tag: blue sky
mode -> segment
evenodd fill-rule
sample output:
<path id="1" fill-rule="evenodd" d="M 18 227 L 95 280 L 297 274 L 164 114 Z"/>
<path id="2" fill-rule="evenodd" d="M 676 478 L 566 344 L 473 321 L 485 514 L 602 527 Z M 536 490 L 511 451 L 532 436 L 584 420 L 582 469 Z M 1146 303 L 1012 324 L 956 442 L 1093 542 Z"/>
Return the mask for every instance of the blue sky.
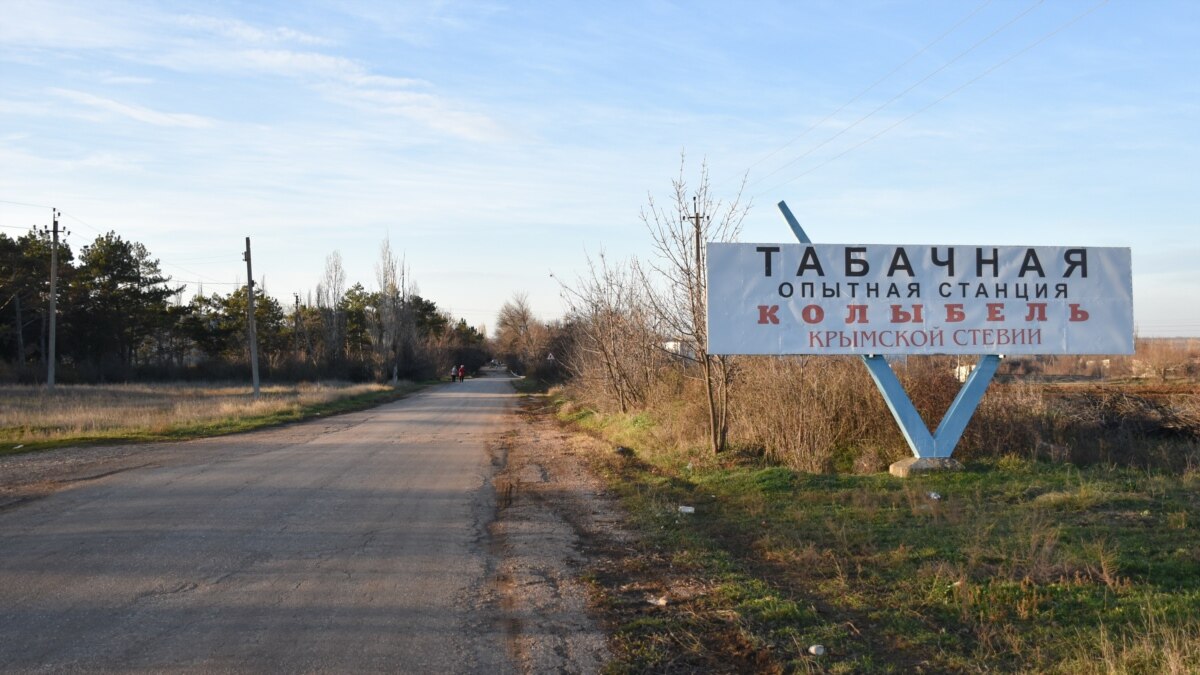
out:
<path id="1" fill-rule="evenodd" d="M 649 238 L 638 216 L 649 192 L 664 198 L 686 151 L 689 177 L 707 160 L 718 196 L 732 197 L 747 170 L 752 204 L 742 241 L 790 241 L 790 232 L 774 205 L 785 199 L 815 240 L 835 243 L 1131 246 L 1133 251 L 1135 318 L 1141 335 L 1200 335 L 1200 147 L 1200 3 L 1067 1 L 859 2 L 263 2 L 0 2 L 0 224 L 11 237 L 60 208 L 76 249 L 107 229 L 145 244 L 173 278 L 226 294 L 245 279 L 243 239 L 253 240 L 256 278 L 285 303 L 316 288 L 328 254 L 340 251 L 349 280 L 372 288 L 382 240 L 403 255 L 421 294 L 475 325 L 492 326 L 499 305 L 521 291 L 546 320 L 563 312 L 553 274 L 570 280 L 590 254 L 649 255 Z"/>

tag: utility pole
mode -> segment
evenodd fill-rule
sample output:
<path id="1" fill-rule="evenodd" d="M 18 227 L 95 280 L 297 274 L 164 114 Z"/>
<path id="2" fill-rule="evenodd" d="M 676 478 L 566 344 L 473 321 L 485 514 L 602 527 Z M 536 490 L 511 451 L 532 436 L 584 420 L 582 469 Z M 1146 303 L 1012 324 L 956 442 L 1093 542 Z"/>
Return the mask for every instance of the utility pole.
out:
<path id="1" fill-rule="evenodd" d="M 299 312 L 300 306 L 300 301 L 299 294 L 294 292 L 294 306 L 293 321 L 294 321 L 292 342 L 293 346 L 293 359 L 299 354 L 300 348 L 300 316 Z"/>
<path id="2" fill-rule="evenodd" d="M 248 314 L 248 333 L 254 398 L 258 400 L 260 392 L 256 330 L 255 321 L 254 280 L 252 270 L 250 237 L 246 236 L 244 258 L 247 266 Z"/>
<path id="3" fill-rule="evenodd" d="M 716 392 L 713 385 L 712 361 L 707 351 L 707 335 L 703 326 L 703 317 L 699 309 L 704 300 L 702 257 L 702 224 L 707 218 L 700 213 L 697 197 L 693 196 L 693 215 L 686 219 L 693 221 L 694 229 L 695 265 L 692 291 L 695 296 L 691 299 L 696 339 L 696 357 L 701 364 L 703 370 L 708 404 L 710 445 L 714 455 L 720 452 L 724 447 L 724 438 L 723 423 L 718 417 L 716 402 Z"/>
<path id="4" fill-rule="evenodd" d="M 697 197 L 693 196 L 693 215 L 688 219 L 693 220 L 694 226 L 695 252 L 695 271 L 697 282 L 700 278 L 701 261 L 701 225 L 702 221 L 705 217 L 700 214 Z M 696 287 L 699 288 L 699 283 Z"/>
<path id="5" fill-rule="evenodd" d="M 52 236 L 50 282 L 49 315 L 48 319 L 49 325 L 47 371 L 47 389 L 52 391 L 55 386 L 56 342 L 56 310 L 57 270 L 59 223 L 58 218 L 61 213 L 52 207 Z"/>

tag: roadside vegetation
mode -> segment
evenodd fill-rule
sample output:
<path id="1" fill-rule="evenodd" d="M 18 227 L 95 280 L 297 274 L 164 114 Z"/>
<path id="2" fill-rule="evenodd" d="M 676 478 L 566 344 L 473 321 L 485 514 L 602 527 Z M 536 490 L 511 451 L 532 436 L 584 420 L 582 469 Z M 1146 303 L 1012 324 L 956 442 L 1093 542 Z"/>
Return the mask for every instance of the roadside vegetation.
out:
<path id="1" fill-rule="evenodd" d="M 611 623 L 614 672 L 941 672 L 1200 673 L 1200 339 L 1138 339 L 1135 355 L 1006 358 L 954 454 L 967 470 L 901 480 L 886 474 L 889 464 L 912 455 L 861 361 L 850 357 L 725 357 L 706 354 L 704 242 L 736 239 L 743 212 L 738 197 L 724 202 L 711 195 L 704 168 L 692 186 L 681 171 L 667 200 L 643 209 L 651 255 L 618 262 L 600 254 L 577 280 L 561 280 L 569 312 L 563 320 L 530 332 L 542 340 L 527 353 L 556 353 L 555 369 L 530 373 L 555 386 L 529 408 L 554 413 L 562 423 L 603 440 L 605 449 L 590 458 L 631 514 L 640 542 L 604 549 L 588 576 Z M 935 428 L 972 363 L 955 357 L 927 356 L 895 360 L 893 366 L 927 425 Z"/>
<path id="2" fill-rule="evenodd" d="M 947 672 L 1188 673 L 1200 671 L 1200 390 L 1194 379 L 1153 383 L 1108 381 L 1070 383 L 1011 382 L 995 385 L 965 441 L 966 471 L 900 480 L 885 473 L 887 460 L 908 454 L 902 440 L 887 438 L 885 410 L 839 406 L 808 408 L 807 425 L 843 445 L 805 459 L 800 435 L 789 453 L 765 452 L 761 437 L 733 432 L 729 451 L 713 454 L 695 421 L 704 416 L 701 396 L 651 396 L 662 403 L 638 411 L 600 410 L 586 403 L 588 393 L 570 386 L 551 390 L 547 405 L 563 422 L 621 449 L 591 458 L 629 511 L 643 544 L 635 551 L 612 551 L 588 574 L 613 626 L 614 672 Z M 774 407 L 771 412 L 789 418 L 788 408 Z"/>
<path id="3" fill-rule="evenodd" d="M 49 392 L 45 388 L 14 385 L 0 386 L 0 455 L 71 445 L 185 439 L 239 432 L 318 416 L 365 408 L 399 398 L 419 387 L 404 380 L 396 385 L 333 383 L 264 386 L 257 401 L 250 396 L 249 388 L 243 385 L 175 385 L 159 384 L 123 385 L 62 385 Z"/>
<path id="4" fill-rule="evenodd" d="M 889 464 L 911 454 L 861 363 L 850 357 L 735 358 L 727 361 L 727 432 L 720 452 L 713 451 L 705 371 L 693 361 L 671 354 L 652 354 L 636 369 L 605 365 L 597 350 L 570 353 L 579 376 L 550 391 L 550 405 L 563 423 L 605 440 L 612 450 L 592 459 L 629 511 L 642 543 L 636 550 L 611 550 L 588 575 L 612 625 L 613 672 L 937 672 L 1200 673 L 1200 342 L 1140 339 L 1135 356 L 1104 359 L 1015 359 L 1006 361 L 955 452 L 967 471 L 902 480 L 885 473 Z M 954 358 L 913 357 L 895 367 L 925 421 L 934 426 L 959 389 Z M 632 350 L 611 350 L 615 361 L 634 362 Z M 620 378 L 621 395 L 608 378 L 616 371 L 639 375 Z"/>

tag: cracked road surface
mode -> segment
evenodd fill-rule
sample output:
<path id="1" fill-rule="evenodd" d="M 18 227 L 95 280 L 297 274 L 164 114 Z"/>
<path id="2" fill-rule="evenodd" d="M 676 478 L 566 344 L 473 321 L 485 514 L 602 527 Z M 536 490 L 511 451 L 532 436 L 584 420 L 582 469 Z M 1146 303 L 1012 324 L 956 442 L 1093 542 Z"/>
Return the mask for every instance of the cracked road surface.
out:
<path id="1" fill-rule="evenodd" d="M 440 386 L 376 409 L 242 435 L 144 448 L 126 470 L 102 471 L 0 509 L 0 672 L 118 671 L 389 672 L 513 672 L 501 618 L 488 590 L 495 562 L 488 558 L 488 526 L 496 515 L 490 443 L 511 425 L 515 395 L 506 377 L 494 376 Z M 10 482 L 19 462 L 0 464 L 0 483 Z M 54 461 L 48 452 L 22 458 L 24 464 Z"/>

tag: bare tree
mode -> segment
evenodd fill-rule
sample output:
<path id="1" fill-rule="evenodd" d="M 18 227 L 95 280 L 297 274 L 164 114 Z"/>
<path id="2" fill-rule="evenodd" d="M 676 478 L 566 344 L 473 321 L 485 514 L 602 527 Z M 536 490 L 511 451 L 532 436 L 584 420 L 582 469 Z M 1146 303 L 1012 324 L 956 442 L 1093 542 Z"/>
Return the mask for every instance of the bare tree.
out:
<path id="1" fill-rule="evenodd" d="M 529 304 L 527 293 L 516 293 L 511 300 L 504 303 L 497 317 L 496 336 L 497 343 L 503 358 L 515 369 L 526 371 L 532 367 L 536 359 L 542 357 L 538 352 L 544 341 L 545 329 L 536 318 Z"/>
<path id="2" fill-rule="evenodd" d="M 709 435 L 711 448 L 715 454 L 724 449 L 729 425 L 729 390 L 733 375 L 730 357 L 708 355 L 706 316 L 707 283 L 705 242 L 736 240 L 751 203 L 741 203 L 745 178 L 731 202 L 726 203 L 715 198 L 711 190 L 707 163 L 702 161 L 698 183 L 690 190 L 685 179 L 686 157 L 681 155 L 679 178 L 672 180 L 672 194 L 668 204 L 662 207 L 651 194 L 640 215 L 652 237 L 654 256 L 645 264 L 637 267 L 646 287 L 652 289 L 649 296 L 651 305 L 663 327 L 671 333 L 670 337 L 685 345 L 699 364 L 705 387 L 709 417 Z"/>
<path id="3" fill-rule="evenodd" d="M 416 322 L 409 304 L 410 296 L 415 292 L 411 285 L 409 272 L 405 262 L 397 259 L 390 245 L 390 238 L 385 238 L 380 247 L 380 258 L 375 267 L 376 277 L 379 289 L 379 299 L 373 337 L 379 362 L 388 376 L 397 377 L 401 369 L 406 367 L 415 355 L 417 338 Z"/>
<path id="4" fill-rule="evenodd" d="M 621 412 L 627 412 L 631 405 L 644 403 L 657 367 L 662 363 L 663 357 L 644 285 L 637 277 L 631 265 L 623 264 L 611 265 L 602 251 L 597 262 L 589 256 L 587 274 L 581 275 L 573 287 L 560 282 L 562 296 L 567 305 L 574 346 L 563 362 L 568 371 L 588 389 L 595 387 L 615 399 Z"/>
<path id="5" fill-rule="evenodd" d="M 317 287 L 317 306 L 320 311 L 324 325 L 326 354 L 329 363 L 339 362 L 344 342 L 344 319 L 340 311 L 340 305 L 345 292 L 346 277 L 340 252 L 336 250 L 327 256 L 324 275 Z"/>

